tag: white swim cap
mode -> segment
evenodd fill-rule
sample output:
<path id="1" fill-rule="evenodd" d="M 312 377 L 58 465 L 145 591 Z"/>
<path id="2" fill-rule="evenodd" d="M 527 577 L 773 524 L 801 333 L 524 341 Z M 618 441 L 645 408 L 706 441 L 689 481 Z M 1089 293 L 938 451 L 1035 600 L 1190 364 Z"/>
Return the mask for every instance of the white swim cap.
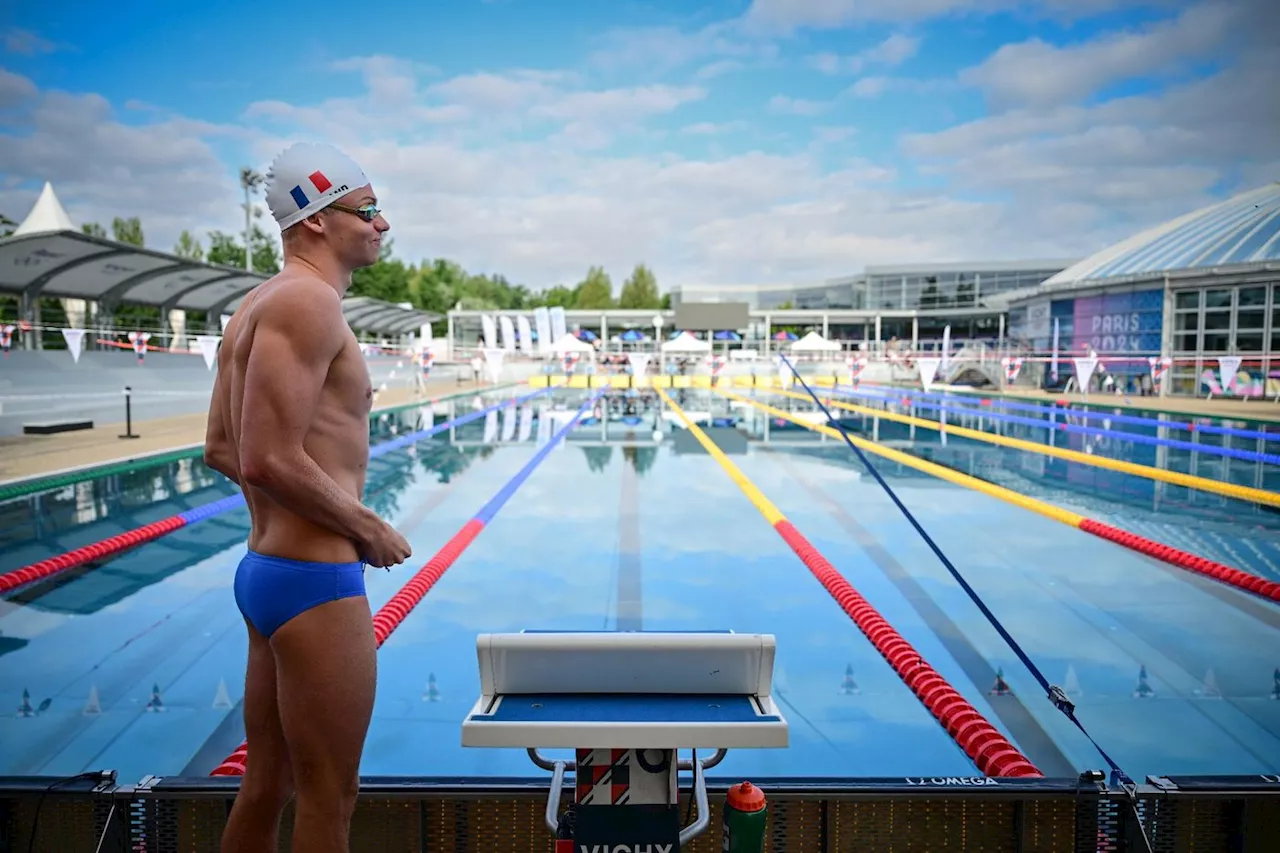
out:
<path id="1" fill-rule="evenodd" d="M 299 221 L 331 204 L 339 198 L 369 183 L 362 169 L 343 152 L 327 144 L 299 143 L 289 147 L 276 157 L 267 173 L 265 182 L 267 203 L 282 231 Z"/>

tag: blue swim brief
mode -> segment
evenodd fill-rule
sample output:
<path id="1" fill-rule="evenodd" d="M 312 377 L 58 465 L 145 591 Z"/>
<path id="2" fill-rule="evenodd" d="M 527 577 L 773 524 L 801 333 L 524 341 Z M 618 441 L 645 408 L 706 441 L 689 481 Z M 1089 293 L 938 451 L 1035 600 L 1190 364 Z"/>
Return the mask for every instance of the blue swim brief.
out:
<path id="1" fill-rule="evenodd" d="M 234 581 L 234 595 L 240 611 L 264 637 L 270 638 L 281 626 L 296 616 L 316 606 L 343 598 L 365 594 L 364 562 L 340 563 L 308 562 L 261 554 L 250 549 L 239 564 Z"/>

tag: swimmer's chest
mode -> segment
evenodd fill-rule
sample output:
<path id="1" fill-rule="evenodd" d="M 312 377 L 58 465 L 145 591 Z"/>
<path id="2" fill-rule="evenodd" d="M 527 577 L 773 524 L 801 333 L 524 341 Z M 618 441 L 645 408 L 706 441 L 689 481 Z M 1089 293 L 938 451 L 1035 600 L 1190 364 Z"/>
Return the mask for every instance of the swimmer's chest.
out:
<path id="1" fill-rule="evenodd" d="M 351 335 L 336 359 L 331 363 L 326 382 L 328 394 L 342 410 L 353 415 L 366 416 L 372 408 L 372 386 L 367 365 L 355 336 Z"/>

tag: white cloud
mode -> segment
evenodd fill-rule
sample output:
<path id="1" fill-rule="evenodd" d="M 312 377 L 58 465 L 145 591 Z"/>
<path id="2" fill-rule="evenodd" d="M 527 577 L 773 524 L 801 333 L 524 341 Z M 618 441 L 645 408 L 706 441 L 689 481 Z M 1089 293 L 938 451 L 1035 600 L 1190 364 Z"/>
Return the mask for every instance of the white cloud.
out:
<path id="1" fill-rule="evenodd" d="M 18 54 L 30 56 L 46 53 L 51 53 L 57 50 L 57 45 L 29 31 L 15 27 L 9 29 L 3 34 L 2 41 L 5 51 Z"/>
<path id="2" fill-rule="evenodd" d="M 1171 6 L 1180 0 L 755 0 L 742 18 L 743 28 L 752 34 L 789 33 L 801 29 L 830 29 L 871 22 L 905 22 L 966 15 L 978 15 L 1016 11 L 1021 14 L 1070 19 L 1128 6 Z"/>
<path id="3" fill-rule="evenodd" d="M 769 111 L 776 114 L 807 116 L 815 116 L 826 110 L 829 105 L 818 101 L 797 98 L 781 95 L 775 95 L 769 101 L 767 105 Z"/>
<path id="4" fill-rule="evenodd" d="M 1202 58 L 1221 45 L 1231 28 L 1240 21 L 1244 7 L 1238 4 L 1212 3 L 1190 7 L 1175 19 L 1163 21 L 1140 30 L 1109 33 L 1089 41 L 1060 48 L 1037 39 L 1002 46 L 983 63 L 961 73 L 961 82 L 981 88 L 995 108 L 1013 104 L 1059 104 L 1075 102 L 1114 82 L 1171 70 L 1185 60 Z"/>
<path id="5" fill-rule="evenodd" d="M 851 55 L 843 55 L 832 53 L 822 53 L 811 56 L 808 61 L 813 67 L 827 74 L 859 73 L 869 65 L 897 66 L 916 55 L 921 42 L 920 38 L 902 33 L 893 33 L 880 42 L 867 49 Z"/>
<path id="6" fill-rule="evenodd" d="M 163 117 L 142 126 L 117 122 L 109 103 L 99 95 L 39 92 L 28 79 L 9 74 L 8 89 L 26 93 L 0 136 L 0 174 L 27 182 L 27 188 L 11 188 L 0 193 L 0 208 L 13 220 L 25 216 L 43 180 L 51 180 L 73 220 L 108 222 L 115 216 L 141 215 L 150 244 L 169 250 L 183 228 L 219 228 L 235 230 L 238 211 L 236 172 L 218 158 L 213 144 L 249 137 L 244 131 L 180 117 Z"/>

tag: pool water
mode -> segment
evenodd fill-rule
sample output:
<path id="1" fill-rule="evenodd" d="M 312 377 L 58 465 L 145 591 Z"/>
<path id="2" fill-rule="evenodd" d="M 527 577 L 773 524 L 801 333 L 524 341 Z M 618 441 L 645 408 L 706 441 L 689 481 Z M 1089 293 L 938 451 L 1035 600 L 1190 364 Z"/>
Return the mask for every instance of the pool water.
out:
<path id="1" fill-rule="evenodd" d="M 616 394 L 605 418 L 587 418 L 556 446 L 379 651 L 378 696 L 362 766 L 364 775 L 541 776 L 522 751 L 461 748 L 459 726 L 478 694 L 476 634 L 527 629 L 652 630 L 727 629 L 776 635 L 775 697 L 791 725 L 788 749 L 732 752 L 711 775 L 763 777 L 973 776 L 977 769 L 721 468 L 652 396 Z M 1087 729 L 1130 775 L 1264 773 L 1280 768 L 1280 702 L 1272 698 L 1280 655 L 1280 607 L 970 490 L 872 456 L 878 471 L 1050 680 L 1067 688 Z M 125 781 L 155 775 L 205 775 L 239 744 L 246 640 L 231 584 L 248 532 L 248 511 L 239 506 L 95 566 L 67 572 L 10 593 L 0 605 L 0 774 L 64 775 L 110 767 Z M 1050 777 L 1106 766 L 1085 737 L 1045 699 L 1037 683 L 846 445 L 707 391 L 680 391 L 674 399 L 925 659 Z M 1249 504 L 979 442 L 845 412 L 848 430 L 1158 540 L 1272 578 L 1280 561 L 1280 515 Z M 406 535 L 415 552 L 404 567 L 366 573 L 371 606 L 380 607 L 516 473 L 585 399 L 586 392 L 561 391 L 490 415 L 371 461 L 365 500 Z M 235 487 L 194 458 L 0 504 L 0 572 L 14 568 L 235 493 Z M 496 403 L 502 393 L 398 412 L 372 424 L 374 443 Z M 777 408 L 812 411 L 811 404 L 760 394 Z M 990 695 L 999 672 L 1013 695 Z M 1108 451 L 1126 453 L 1120 436 Z"/>

